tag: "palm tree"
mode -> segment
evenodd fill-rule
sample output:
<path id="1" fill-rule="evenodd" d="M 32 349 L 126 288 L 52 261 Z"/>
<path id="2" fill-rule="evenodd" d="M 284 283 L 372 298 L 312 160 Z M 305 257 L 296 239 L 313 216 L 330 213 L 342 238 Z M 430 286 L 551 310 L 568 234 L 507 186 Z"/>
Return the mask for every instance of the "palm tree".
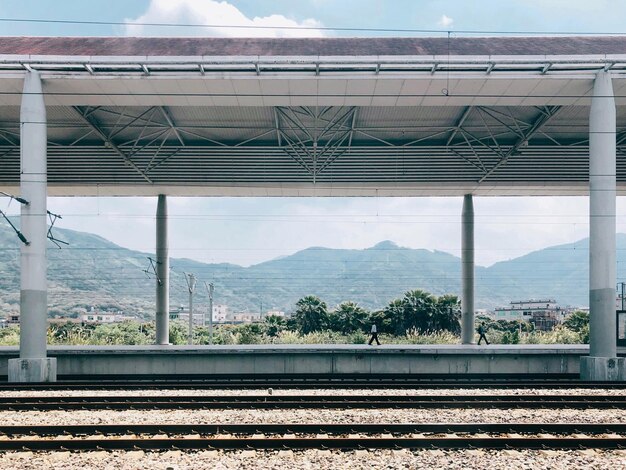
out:
<path id="1" fill-rule="evenodd" d="M 437 311 L 435 320 L 436 328 L 439 330 L 447 330 L 455 334 L 459 334 L 461 329 L 460 324 L 460 310 L 461 308 L 460 301 L 457 296 L 449 294 L 441 296 L 437 299 Z"/>
<path id="2" fill-rule="evenodd" d="M 434 318 L 436 310 L 436 297 L 429 293 L 419 289 L 406 292 L 402 300 L 404 309 L 404 330 L 416 329 L 418 331 L 423 332 L 436 330 L 436 323 Z"/>
<path id="3" fill-rule="evenodd" d="M 368 312 L 357 304 L 353 302 L 348 301 L 340 304 L 334 312 L 330 316 L 333 330 L 340 332 L 343 334 L 349 334 L 358 331 L 362 331 L 366 328 L 366 324 L 368 319 Z"/>
<path id="4" fill-rule="evenodd" d="M 275 337 L 286 328 L 287 324 L 286 320 L 282 317 L 277 315 L 270 315 L 264 318 L 264 325 L 265 332 L 268 336 Z"/>
<path id="5" fill-rule="evenodd" d="M 296 304 L 297 309 L 293 317 L 294 322 L 296 327 L 301 334 L 306 334 L 317 331 L 321 331 L 328 328 L 328 313 L 326 303 L 316 296 L 310 295 L 299 300 Z"/>
<path id="6" fill-rule="evenodd" d="M 385 323 L 389 324 L 390 330 L 393 333 L 397 335 L 403 335 L 406 331 L 405 324 L 404 303 L 402 299 L 395 299 L 388 304 L 381 312 Z M 378 315 L 374 315 L 376 318 Z"/>

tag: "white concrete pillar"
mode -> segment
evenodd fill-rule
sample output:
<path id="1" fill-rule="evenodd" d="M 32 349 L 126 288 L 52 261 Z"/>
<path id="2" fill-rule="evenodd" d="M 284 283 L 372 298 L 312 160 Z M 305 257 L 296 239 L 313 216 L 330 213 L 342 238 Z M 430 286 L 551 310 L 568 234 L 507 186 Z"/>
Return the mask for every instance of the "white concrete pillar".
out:
<path id="1" fill-rule="evenodd" d="M 462 290 L 461 305 L 462 309 L 461 326 L 461 334 L 462 344 L 474 344 L 474 219 L 473 198 L 471 194 L 464 195 L 462 211 L 462 246 L 461 250 L 462 280 Z"/>
<path id="2" fill-rule="evenodd" d="M 21 132 L 20 136 L 21 180 L 20 196 L 29 203 L 21 206 L 20 229 L 29 243 L 21 245 L 20 330 L 20 358 L 9 361 L 9 382 L 43 382 L 56 380 L 56 359 L 47 358 L 47 259 L 46 255 L 47 233 L 47 139 L 46 113 L 41 80 L 37 72 L 28 72 L 25 77 L 20 114 Z"/>
<path id="3" fill-rule="evenodd" d="M 159 195 L 158 198 L 156 218 L 156 270 L 157 274 L 156 291 L 156 344 L 163 345 L 169 344 L 169 265 L 168 242 L 168 225 L 167 202 L 165 195 Z"/>
<path id="4" fill-rule="evenodd" d="M 590 277 L 589 292 L 590 320 L 590 356 L 581 358 L 581 378 L 585 380 L 625 380 L 625 358 L 618 359 L 616 352 L 616 201 L 616 111 L 610 72 L 601 71 L 597 74 L 594 85 L 589 121 L 590 242 L 589 273 Z"/>

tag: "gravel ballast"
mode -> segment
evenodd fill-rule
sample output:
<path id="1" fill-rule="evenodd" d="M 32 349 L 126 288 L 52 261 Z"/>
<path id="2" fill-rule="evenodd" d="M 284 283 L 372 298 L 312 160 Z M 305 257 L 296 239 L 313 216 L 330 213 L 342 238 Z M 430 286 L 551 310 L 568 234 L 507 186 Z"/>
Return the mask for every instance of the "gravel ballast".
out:
<path id="1" fill-rule="evenodd" d="M 125 469 L 165 469 L 177 470 L 203 468 L 224 469 L 309 469 L 340 468 L 361 469 L 382 468 L 429 468 L 464 469 L 468 468 L 513 469 L 563 469 L 578 468 L 601 469 L 626 469 L 626 451 L 480 451 L 374 451 L 336 452 L 311 450 L 291 452 L 261 452 L 249 451 L 223 452 L 213 451 L 187 452 L 173 451 L 160 453 L 139 451 L 131 452 L 40 453 L 20 452 L 0 455 L 0 467 L 4 469 Z"/>
<path id="2" fill-rule="evenodd" d="M 534 409 L 357 409 L 339 410 L 308 409 L 288 410 L 241 410 L 128 410 L 12 411 L 0 412 L 0 422 L 7 424 L 22 425 L 115 424 L 150 424 L 183 423 L 187 424 L 226 423 L 419 423 L 551 423 L 557 422 L 596 423 L 626 423 L 626 414 L 614 410 L 586 409 L 581 410 L 573 409 L 542 410 Z"/>

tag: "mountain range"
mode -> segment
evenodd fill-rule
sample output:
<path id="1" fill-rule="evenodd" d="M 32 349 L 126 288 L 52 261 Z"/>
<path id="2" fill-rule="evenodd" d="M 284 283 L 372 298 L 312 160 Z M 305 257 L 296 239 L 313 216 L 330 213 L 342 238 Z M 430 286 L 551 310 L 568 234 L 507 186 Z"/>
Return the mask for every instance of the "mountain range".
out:
<path id="1" fill-rule="evenodd" d="M 273 309 L 291 311 L 299 298 L 310 294 L 319 295 L 331 308 L 343 301 L 352 300 L 367 308 L 381 308 L 410 289 L 423 289 L 437 295 L 460 293 L 460 258 L 446 252 L 401 247 L 390 241 L 384 241 L 368 249 L 337 249 L 313 247 L 279 258 L 248 267 L 231 264 L 208 264 L 188 259 L 171 259 L 171 305 L 187 304 L 188 294 L 184 273 L 194 273 L 199 280 L 194 296 L 194 303 L 207 303 L 207 294 L 203 281 L 215 282 L 214 302 L 241 311 L 255 311 Z M 97 235 L 55 227 L 55 236 L 70 243 L 59 249 L 50 243 L 48 251 L 49 306 L 52 314 L 64 315 L 71 311 L 92 306 L 103 308 L 119 308 L 132 313 L 151 315 L 154 309 L 155 281 L 148 258 L 153 255 L 123 248 Z M 573 243 L 549 247 L 514 259 L 500 262 L 488 267 L 476 266 L 476 308 L 493 308 L 511 301 L 535 298 L 553 298 L 562 305 L 583 306 L 588 304 L 588 238 Z M 0 223 L 0 310 L 15 309 L 19 299 L 19 241 L 11 228 L 4 221 Z M 617 234 L 618 280 L 626 278 L 626 234 Z"/>

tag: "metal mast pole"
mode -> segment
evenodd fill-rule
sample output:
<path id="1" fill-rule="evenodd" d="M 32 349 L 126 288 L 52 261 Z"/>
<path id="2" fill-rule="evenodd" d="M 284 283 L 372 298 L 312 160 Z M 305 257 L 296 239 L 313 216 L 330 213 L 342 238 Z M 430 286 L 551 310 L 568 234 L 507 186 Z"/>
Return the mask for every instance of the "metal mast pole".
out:
<path id="1" fill-rule="evenodd" d="M 193 344 L 193 295 L 195 288 L 196 282 L 195 275 L 192 273 L 188 274 L 185 274 L 188 287 L 189 297 L 189 311 L 188 334 L 188 344 L 191 345 Z"/>
<path id="2" fill-rule="evenodd" d="M 213 303 L 214 283 L 209 283 L 208 285 L 205 281 L 205 285 L 207 289 L 209 297 L 209 306 L 208 311 L 209 309 L 209 344 L 213 344 Z"/>

